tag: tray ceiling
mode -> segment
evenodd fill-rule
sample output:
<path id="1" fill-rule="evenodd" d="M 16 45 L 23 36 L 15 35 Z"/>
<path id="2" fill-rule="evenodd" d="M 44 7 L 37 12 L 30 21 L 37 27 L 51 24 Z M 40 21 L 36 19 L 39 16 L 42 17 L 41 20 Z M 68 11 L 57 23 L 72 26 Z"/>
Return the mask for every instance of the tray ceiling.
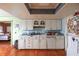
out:
<path id="1" fill-rule="evenodd" d="M 58 3 L 29 3 L 30 8 L 33 9 L 53 9 L 57 7 L 58 5 Z"/>
<path id="2" fill-rule="evenodd" d="M 65 4 L 63 3 L 25 3 L 25 5 L 28 10 L 30 14 L 56 14 L 57 11 L 62 8 Z"/>
<path id="3" fill-rule="evenodd" d="M 60 7 L 60 9 L 55 13 L 57 14 L 30 14 L 24 3 L 0 3 L 0 18 L 3 19 L 1 17 L 5 16 L 10 17 L 14 17 L 14 16 L 20 19 L 26 20 L 33 19 L 31 20 L 35 19 L 40 20 L 38 19 L 47 20 L 54 20 L 61 19 L 70 15 L 73 15 L 77 9 L 78 11 L 79 9 L 79 3 L 67 3 L 69 4 L 65 3 L 66 4 L 62 7 Z M 5 18 L 4 17 L 4 19 L 5 19 Z"/>

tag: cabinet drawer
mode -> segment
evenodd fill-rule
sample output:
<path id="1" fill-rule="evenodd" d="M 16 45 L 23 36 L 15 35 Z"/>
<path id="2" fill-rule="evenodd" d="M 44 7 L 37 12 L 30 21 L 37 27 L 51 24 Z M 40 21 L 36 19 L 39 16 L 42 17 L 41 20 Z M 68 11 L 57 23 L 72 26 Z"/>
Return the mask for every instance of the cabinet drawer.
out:
<path id="1" fill-rule="evenodd" d="M 32 42 L 33 44 L 32 39 L 26 39 L 25 44 L 25 48 L 27 49 L 31 49 L 32 47 Z"/>

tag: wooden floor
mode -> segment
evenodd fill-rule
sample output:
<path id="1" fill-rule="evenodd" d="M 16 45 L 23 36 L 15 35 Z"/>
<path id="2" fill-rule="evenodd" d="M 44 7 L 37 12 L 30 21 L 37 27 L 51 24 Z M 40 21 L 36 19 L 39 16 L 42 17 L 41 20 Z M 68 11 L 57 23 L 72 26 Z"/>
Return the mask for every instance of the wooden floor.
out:
<path id="1" fill-rule="evenodd" d="M 65 56 L 65 51 L 63 50 L 21 50 L 15 49 L 15 48 L 11 46 L 9 42 L 0 41 L 0 56 Z"/>

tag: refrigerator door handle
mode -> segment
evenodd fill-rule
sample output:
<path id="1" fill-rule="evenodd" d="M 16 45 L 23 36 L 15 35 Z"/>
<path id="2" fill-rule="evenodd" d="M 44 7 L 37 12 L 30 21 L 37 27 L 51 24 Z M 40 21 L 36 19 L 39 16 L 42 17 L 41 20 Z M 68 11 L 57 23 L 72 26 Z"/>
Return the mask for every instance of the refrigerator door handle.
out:
<path id="1" fill-rule="evenodd" d="M 75 41 L 75 39 L 76 38 L 72 37 L 72 40 Z"/>

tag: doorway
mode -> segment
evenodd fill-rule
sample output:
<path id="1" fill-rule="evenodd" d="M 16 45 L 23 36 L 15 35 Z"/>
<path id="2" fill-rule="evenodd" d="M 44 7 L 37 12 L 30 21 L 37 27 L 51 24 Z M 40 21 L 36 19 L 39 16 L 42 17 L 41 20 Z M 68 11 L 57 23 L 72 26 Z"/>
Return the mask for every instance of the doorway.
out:
<path id="1" fill-rule="evenodd" d="M 10 21 L 2 21 L 0 22 L 0 41 L 2 44 L 4 43 L 10 44 L 11 41 L 11 22 Z M 2 42 L 4 42 L 2 43 Z"/>

